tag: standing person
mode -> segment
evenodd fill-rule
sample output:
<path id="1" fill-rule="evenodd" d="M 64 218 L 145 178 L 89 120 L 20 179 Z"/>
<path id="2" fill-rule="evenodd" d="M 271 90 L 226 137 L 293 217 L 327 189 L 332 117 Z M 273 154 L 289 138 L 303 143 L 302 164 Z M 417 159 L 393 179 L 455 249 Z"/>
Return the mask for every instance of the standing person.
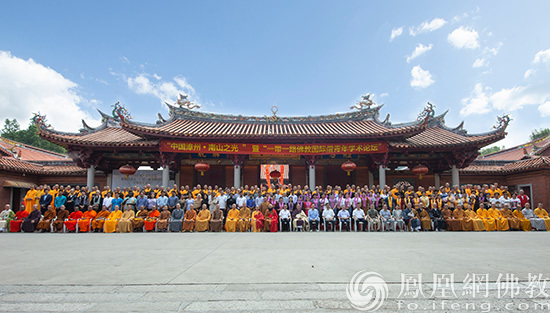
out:
<path id="1" fill-rule="evenodd" d="M 110 211 L 113 205 L 113 200 L 116 199 L 112 197 L 112 193 L 110 192 L 108 192 L 104 198 L 102 203 L 101 203 L 100 207 L 105 207 L 107 211 Z M 119 195 L 118 193 L 115 193 L 115 196 L 118 200 Z"/>
<path id="2" fill-rule="evenodd" d="M 69 213 L 71 214 L 75 212 L 81 211 L 82 212 L 86 210 L 89 204 L 89 199 L 85 192 L 83 192 L 75 199 L 74 204 L 74 211 Z"/>
<path id="3" fill-rule="evenodd" d="M 35 198 L 38 192 L 34 186 L 32 186 L 31 189 L 28 190 L 24 198 L 25 208 L 26 206 L 26 211 L 30 213 L 32 210 L 32 208 L 35 203 Z"/>
<path id="4" fill-rule="evenodd" d="M 49 188 L 46 188 L 45 193 L 41 196 L 39 200 L 40 210 L 41 214 L 45 213 L 47 210 L 48 205 L 50 205 L 53 201 L 53 197 L 51 193 L 49 192 Z M 29 211 L 26 206 L 26 210 L 30 215 L 30 212 L 33 210 Z"/>
<path id="5" fill-rule="evenodd" d="M 111 205 L 112 206 L 108 207 L 108 210 L 111 211 L 111 212 L 116 210 L 115 207 L 121 208 L 123 203 L 123 200 L 125 200 L 121 198 L 119 193 L 115 193 L 114 197 L 112 198 Z"/>
<path id="6" fill-rule="evenodd" d="M 167 209 L 170 213 L 175 209 L 176 205 L 177 203 L 178 205 L 178 200 L 177 193 L 172 193 L 170 197 L 168 198 Z M 163 210 L 164 212 L 164 207 Z"/>
<path id="7" fill-rule="evenodd" d="M 65 205 L 65 209 L 70 213 L 74 212 L 76 201 L 77 200 L 79 195 L 80 195 L 80 191 L 75 191 L 75 189 L 71 189 L 71 190 L 67 196 L 67 199 Z"/>

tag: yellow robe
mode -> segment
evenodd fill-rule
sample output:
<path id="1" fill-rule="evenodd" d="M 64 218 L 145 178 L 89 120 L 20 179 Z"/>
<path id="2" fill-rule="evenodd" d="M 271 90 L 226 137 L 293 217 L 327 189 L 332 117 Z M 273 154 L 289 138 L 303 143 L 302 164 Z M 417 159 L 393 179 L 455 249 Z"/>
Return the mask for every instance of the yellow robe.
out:
<path id="1" fill-rule="evenodd" d="M 252 230 L 254 232 L 260 232 L 263 230 L 257 228 L 257 216 L 262 213 L 259 211 L 254 211 L 251 216 L 251 220 Z"/>
<path id="2" fill-rule="evenodd" d="M 211 218 L 211 214 L 209 210 L 205 209 L 206 210 L 200 210 L 196 218 L 195 223 L 195 231 L 200 232 L 207 231 L 209 227 L 209 222 Z"/>
<path id="3" fill-rule="evenodd" d="M 486 231 L 492 231 L 496 230 L 495 219 L 490 216 L 488 211 L 486 210 L 488 209 L 480 209 L 482 208 L 478 209 L 476 213 L 477 213 L 478 217 L 482 218 L 485 226 Z"/>
<path id="4" fill-rule="evenodd" d="M 540 218 L 544 220 L 545 224 L 547 230 L 550 230 L 550 219 L 548 214 L 546 210 L 538 208 L 537 207 L 534 211 L 534 214 Z"/>
<path id="5" fill-rule="evenodd" d="M 104 225 L 104 229 L 105 233 L 111 233 L 116 231 L 118 220 L 122 215 L 123 212 L 121 210 L 112 211 L 105 221 Z"/>
<path id="6" fill-rule="evenodd" d="M 495 209 L 491 208 L 488 211 L 490 216 L 495 219 L 496 226 L 498 231 L 505 231 L 509 230 L 509 226 L 508 219 L 502 216 L 502 215 L 499 209 Z"/>
<path id="7" fill-rule="evenodd" d="M 32 208 L 35 203 L 35 198 L 37 194 L 37 191 L 32 189 L 31 189 L 27 191 L 27 192 L 24 199 L 25 201 L 25 212 L 26 210 L 29 214 L 32 210 Z"/>
<path id="8" fill-rule="evenodd" d="M 466 209 L 465 214 L 473 223 L 474 231 L 485 231 L 485 226 L 483 220 L 477 216 L 477 214 L 472 210 L 467 210 Z"/>
<path id="9" fill-rule="evenodd" d="M 531 221 L 525 218 L 523 214 L 520 210 L 516 209 L 513 211 L 513 215 L 517 217 L 520 221 L 522 230 L 525 231 L 531 231 Z"/>
<path id="10" fill-rule="evenodd" d="M 236 228 L 236 226 L 239 216 L 239 210 L 237 209 L 231 209 L 228 213 L 228 214 L 226 218 L 225 228 L 227 232 L 235 232 Z"/>
<path id="11" fill-rule="evenodd" d="M 243 207 L 239 212 L 239 219 L 237 223 L 237 230 L 241 232 L 245 232 L 249 230 L 250 228 L 250 222 L 251 212 L 249 208 L 247 207 Z"/>

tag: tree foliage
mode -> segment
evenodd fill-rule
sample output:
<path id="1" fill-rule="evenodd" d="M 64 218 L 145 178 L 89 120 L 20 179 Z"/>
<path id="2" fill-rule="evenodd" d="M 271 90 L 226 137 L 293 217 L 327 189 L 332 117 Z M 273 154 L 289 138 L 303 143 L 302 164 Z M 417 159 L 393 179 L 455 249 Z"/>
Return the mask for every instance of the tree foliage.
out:
<path id="1" fill-rule="evenodd" d="M 480 156 L 483 156 L 500 151 L 506 148 L 503 145 L 502 147 L 496 146 L 495 146 L 479 150 Z"/>
<path id="2" fill-rule="evenodd" d="M 543 128 L 539 129 L 533 129 L 530 135 L 530 141 L 535 141 L 535 140 L 543 138 L 550 134 L 550 128 Z"/>
<path id="3" fill-rule="evenodd" d="M 5 138 L 23 143 L 47 150 L 59 153 L 65 153 L 66 151 L 63 147 L 59 146 L 41 138 L 37 133 L 39 128 L 31 121 L 27 129 L 21 130 L 19 124 L 16 119 L 11 120 L 7 118 L 4 122 L 4 125 L 1 132 L 1 136 Z"/>

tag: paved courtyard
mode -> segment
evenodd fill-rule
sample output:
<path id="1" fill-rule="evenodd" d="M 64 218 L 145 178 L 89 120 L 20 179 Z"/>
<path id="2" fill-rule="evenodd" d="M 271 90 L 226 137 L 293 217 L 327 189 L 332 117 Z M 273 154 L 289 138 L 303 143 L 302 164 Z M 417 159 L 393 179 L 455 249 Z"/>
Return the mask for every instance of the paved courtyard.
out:
<path id="1" fill-rule="evenodd" d="M 493 286 L 500 273 L 511 273 L 519 277 L 519 287 L 528 288 L 527 276 L 531 273 L 550 277 L 548 262 L 550 258 L 550 233 L 543 232 L 463 233 L 325 233 L 160 233 L 108 234 L 0 234 L 0 247 L 3 269 L 0 284 L 0 311 L 53 311 L 120 312 L 137 311 L 146 312 L 263 311 L 332 312 L 340 310 L 355 311 L 346 295 L 346 285 L 358 271 L 378 272 L 388 285 L 388 298 L 378 311 L 387 312 L 410 310 L 427 310 L 453 312 L 474 311 L 467 307 L 447 308 L 453 300 L 461 306 L 473 301 L 477 311 L 483 311 L 483 301 L 491 303 L 493 310 L 511 310 L 535 311 L 534 304 L 550 305 L 543 295 L 530 297 L 520 293 L 515 298 L 497 297 Z M 443 295 L 430 295 L 434 290 L 433 273 L 448 274 L 454 273 L 457 291 L 469 273 L 488 274 L 492 286 L 489 298 L 450 298 Z M 425 297 L 401 296 L 401 273 L 421 275 Z M 545 292 L 550 293 L 550 284 Z"/>

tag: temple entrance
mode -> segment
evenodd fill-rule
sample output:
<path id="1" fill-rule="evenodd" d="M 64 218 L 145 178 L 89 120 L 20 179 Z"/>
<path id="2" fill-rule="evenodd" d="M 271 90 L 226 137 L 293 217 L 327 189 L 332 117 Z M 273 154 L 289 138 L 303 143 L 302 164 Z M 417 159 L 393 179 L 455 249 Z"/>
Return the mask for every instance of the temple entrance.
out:
<path id="1" fill-rule="evenodd" d="M 354 184 L 356 173 L 356 171 L 350 172 L 350 176 L 345 173 L 347 172 L 343 172 L 340 166 L 336 165 L 327 165 L 325 168 L 324 186 L 329 185 L 334 186 L 338 185 L 344 188 L 348 184 Z"/>

